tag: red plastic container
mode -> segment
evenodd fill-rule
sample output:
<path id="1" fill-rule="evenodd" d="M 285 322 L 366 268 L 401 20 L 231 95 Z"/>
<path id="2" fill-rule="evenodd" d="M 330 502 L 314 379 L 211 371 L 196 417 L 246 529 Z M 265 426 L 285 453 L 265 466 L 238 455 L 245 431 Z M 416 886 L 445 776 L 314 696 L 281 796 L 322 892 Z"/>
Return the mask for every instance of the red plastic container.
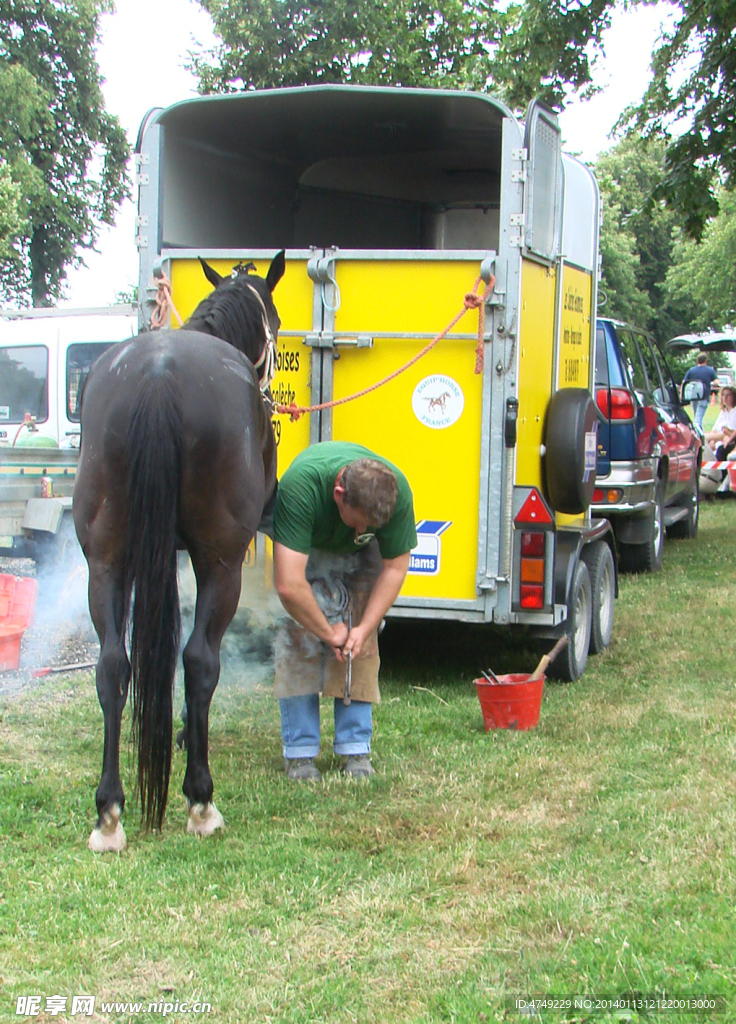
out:
<path id="1" fill-rule="evenodd" d="M 490 683 L 483 678 L 474 680 L 480 703 L 486 731 L 495 728 L 501 728 L 517 730 L 527 730 L 536 726 L 539 720 L 545 676 L 531 681 L 528 674 L 509 674 L 498 676 L 499 684 Z"/>
<path id="2" fill-rule="evenodd" d="M 25 630 L 32 625 L 38 591 L 38 581 L 30 577 L 18 577 L 8 574 L 0 574 L 0 671 L 6 671 L 18 668 L 21 642 Z"/>

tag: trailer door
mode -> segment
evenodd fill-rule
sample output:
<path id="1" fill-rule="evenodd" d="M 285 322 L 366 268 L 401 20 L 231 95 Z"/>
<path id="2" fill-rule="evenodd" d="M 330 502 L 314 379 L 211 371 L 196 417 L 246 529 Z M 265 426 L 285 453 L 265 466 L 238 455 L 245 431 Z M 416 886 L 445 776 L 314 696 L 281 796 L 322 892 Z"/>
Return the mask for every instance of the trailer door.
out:
<path id="1" fill-rule="evenodd" d="M 417 606 L 454 609 L 476 605 L 481 477 L 488 470 L 482 459 L 481 445 L 483 409 L 483 375 L 474 374 L 478 314 L 468 313 L 427 355 L 397 377 L 363 397 L 337 407 L 322 419 L 321 439 L 347 440 L 363 444 L 396 464 L 406 475 L 413 489 L 419 544 L 412 554 L 411 566 L 401 598 Z M 323 397 L 344 398 L 388 377 L 418 353 L 454 318 L 478 276 L 485 252 L 372 252 L 364 251 L 331 253 L 330 277 L 334 284 L 326 293 L 323 359 Z"/>

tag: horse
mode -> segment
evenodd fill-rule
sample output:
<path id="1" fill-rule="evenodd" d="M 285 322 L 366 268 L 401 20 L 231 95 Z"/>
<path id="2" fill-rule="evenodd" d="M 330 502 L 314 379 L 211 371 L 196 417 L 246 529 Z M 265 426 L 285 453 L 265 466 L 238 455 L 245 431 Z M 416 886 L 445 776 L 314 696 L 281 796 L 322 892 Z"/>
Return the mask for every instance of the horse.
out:
<path id="1" fill-rule="evenodd" d="M 173 692 L 181 629 L 176 552 L 186 550 L 191 558 L 197 589 L 193 630 L 183 650 L 187 761 L 183 789 L 188 805 L 188 832 L 206 836 L 225 824 L 213 801 L 213 784 L 208 762 L 208 720 L 210 703 L 219 679 L 221 640 L 237 609 L 244 556 L 276 487 L 276 444 L 265 392 L 274 373 L 279 319 L 271 294 L 286 269 L 283 250 L 273 260 L 264 280 L 239 266 L 225 279 L 201 259 L 204 273 L 214 288 L 180 330 L 151 331 L 111 347 L 92 367 L 82 395 L 80 456 L 73 498 L 74 526 L 89 569 L 89 610 L 100 644 L 95 683 L 104 718 L 103 770 L 96 793 L 97 823 L 87 843 L 94 852 L 121 851 L 127 843 L 121 819 L 126 801 L 119 771 L 121 720 L 132 678 L 132 732 L 137 754 L 137 786 L 145 828 L 161 829 L 168 796 L 172 747 Z M 130 657 L 125 647 L 130 622 Z"/>

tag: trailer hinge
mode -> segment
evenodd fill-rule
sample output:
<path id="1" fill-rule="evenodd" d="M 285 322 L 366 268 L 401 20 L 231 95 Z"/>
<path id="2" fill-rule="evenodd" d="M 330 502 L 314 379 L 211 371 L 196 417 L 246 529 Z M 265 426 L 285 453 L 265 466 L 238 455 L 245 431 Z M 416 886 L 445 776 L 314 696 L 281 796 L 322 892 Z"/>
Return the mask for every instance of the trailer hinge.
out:
<path id="1" fill-rule="evenodd" d="M 138 249 L 143 249 L 148 247 L 148 235 L 139 234 L 135 236 L 134 242 Z"/>

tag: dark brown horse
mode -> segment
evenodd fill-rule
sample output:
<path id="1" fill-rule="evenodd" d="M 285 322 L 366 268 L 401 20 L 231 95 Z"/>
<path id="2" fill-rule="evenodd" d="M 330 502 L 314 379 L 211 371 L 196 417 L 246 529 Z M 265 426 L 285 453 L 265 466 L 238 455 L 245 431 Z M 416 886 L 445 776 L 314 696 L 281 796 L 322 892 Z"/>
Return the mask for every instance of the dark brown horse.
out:
<path id="1" fill-rule="evenodd" d="M 223 279 L 203 262 L 206 275 L 216 289 L 200 304 L 182 330 L 147 333 L 110 348 L 93 367 L 85 386 L 81 413 L 82 443 L 74 496 L 74 524 L 89 567 L 89 609 L 101 646 L 95 682 L 104 716 L 103 770 L 96 796 L 98 820 L 88 842 L 93 851 L 119 851 L 126 845 L 121 819 L 125 799 L 119 772 L 121 720 L 132 676 L 132 718 L 138 758 L 138 786 L 144 823 L 160 829 L 167 802 L 171 759 L 173 688 L 180 636 L 177 549 L 189 551 L 197 585 L 194 627 L 183 652 L 185 682 L 187 761 L 183 790 L 189 805 L 188 831 L 205 835 L 224 824 L 212 800 L 213 785 L 208 763 L 208 709 L 219 678 L 221 640 L 238 606 L 243 557 L 276 485 L 276 446 L 262 390 L 271 381 L 279 319 L 270 294 L 285 271 L 284 252 L 275 256 L 265 279 L 242 272 Z M 125 644 L 131 620 L 130 659 Z"/>

